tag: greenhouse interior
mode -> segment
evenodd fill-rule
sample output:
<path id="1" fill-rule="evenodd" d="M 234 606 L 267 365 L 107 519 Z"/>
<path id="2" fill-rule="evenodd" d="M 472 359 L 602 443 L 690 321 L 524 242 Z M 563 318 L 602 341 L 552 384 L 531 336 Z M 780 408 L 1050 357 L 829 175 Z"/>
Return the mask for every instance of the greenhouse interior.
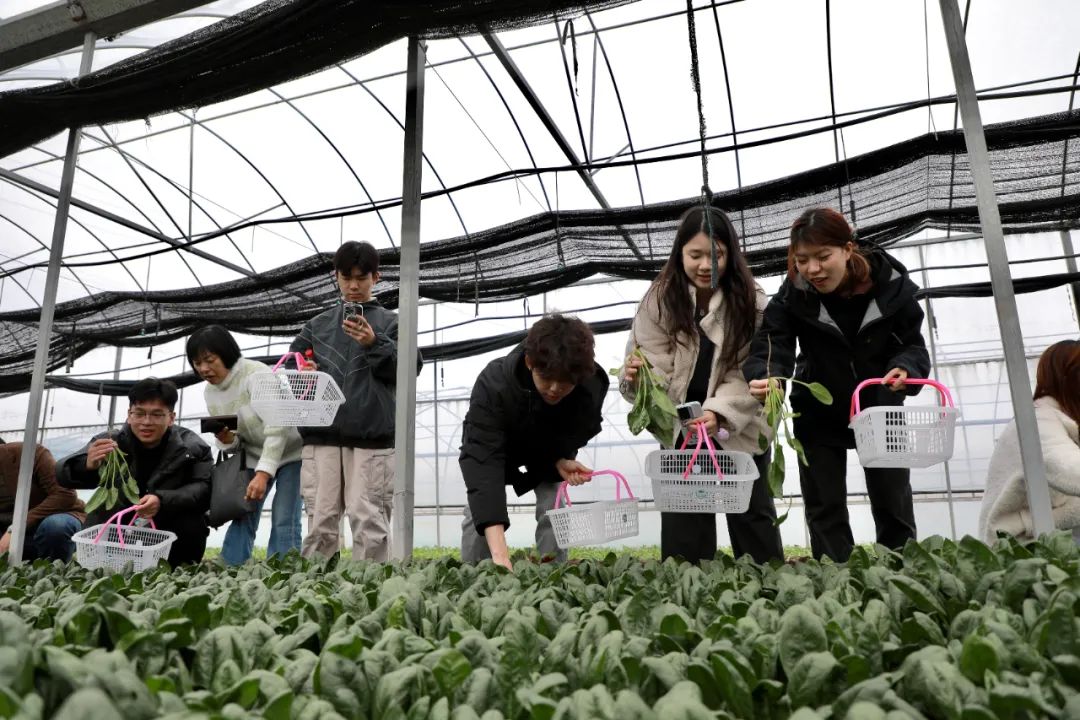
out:
<path id="1" fill-rule="evenodd" d="M 495 36 L 516 68 L 513 76 L 481 33 L 431 40 L 425 50 L 421 255 L 417 336 L 420 347 L 448 346 L 446 360 L 433 353 L 417 379 L 415 444 L 416 546 L 456 544 L 465 491 L 456 459 L 472 378 L 545 312 L 572 313 L 608 331 L 597 337 L 597 359 L 605 368 L 621 366 L 629 319 L 669 247 L 672 222 L 700 197 L 702 181 L 695 92 L 691 82 L 685 7 L 636 1 L 517 28 Z M 325 258 L 345 240 L 365 240 L 394 254 L 400 243 L 407 41 L 397 40 L 355 59 L 225 101 L 86 128 L 78 156 L 40 425 L 42 442 L 59 458 L 118 418 L 101 382 L 190 373 L 181 339 L 201 324 L 220 322 L 239 333 L 244 353 L 266 357 L 285 352 L 309 308 L 284 285 L 314 295 L 318 308 L 332 300 Z M 952 461 L 912 474 L 919 528 L 957 538 L 976 531 L 978 503 L 996 433 L 1013 418 L 999 326 L 989 294 L 957 287 L 989 281 L 939 12 L 920 3 L 898 3 L 887 12 L 857 3 L 788 3 L 780 15 L 753 2 L 721 2 L 695 7 L 710 186 L 734 217 L 758 280 L 770 294 L 779 286 L 785 231 L 800 209 L 822 204 L 854 211 L 857 228 L 890 248 L 924 290 L 935 372 L 963 406 Z M 1047 278 L 1016 297 L 1030 371 L 1046 346 L 1080 335 L 1077 311 L 1076 260 L 1069 228 L 1077 216 L 1073 112 L 1077 65 L 1072 4 L 1046 1 L 1014 18 L 992 3 L 967 7 L 967 42 L 992 151 L 995 125 L 1056 135 L 995 155 L 999 204 L 1010 206 L 1006 239 L 1013 278 Z M 21 439 L 66 138 L 62 133 L 5 155 L 2 189 L 5 246 L 0 284 L 6 352 L 0 438 Z M 223 22 L 253 22 L 276 3 L 212 2 L 95 43 L 92 67 L 118 72 L 177 39 L 191 43 Z M 654 441 L 628 433 L 625 402 L 612 386 L 601 432 L 586 449 L 593 466 L 619 468 L 642 499 L 652 494 L 642 462 Z M 81 46 L 2 73 L 5 90 L 42 87 L 78 78 Z M 855 536 L 872 541 L 873 524 L 858 471 L 849 473 Z M 782 531 L 786 544 L 807 545 L 798 507 L 798 475 L 791 465 L 784 490 L 796 503 Z M 604 208 L 623 208 L 639 252 L 633 254 L 604 224 Z M 207 412 L 200 392 L 188 389 L 178 407 L 178 422 L 195 428 Z M 512 498 L 525 514 L 511 526 L 518 545 L 531 542 L 532 503 Z M 396 292 L 396 271 L 387 268 L 376 294 Z M 265 274 L 276 279 L 256 294 L 243 283 Z M 109 308 L 103 318 L 80 308 L 89 297 Z M 579 494 L 599 500 L 610 488 L 586 487 Z M 893 28 L 887 33 L 866 31 L 881 21 Z M 427 246 L 441 255 L 424 266 Z"/>
<path id="2" fill-rule="evenodd" d="M 787 278 L 792 222 L 811 207 L 842 212 L 858 239 L 902 262 L 915 286 L 932 378 L 949 389 L 958 409 L 950 458 L 910 473 L 915 525 L 929 563 L 951 564 L 965 536 L 981 539 L 980 512 L 995 445 L 1015 420 L 1026 470 L 1042 466 L 1031 402 L 1039 359 L 1055 343 L 1080 340 L 1080 276 L 1073 233 L 1080 223 L 1080 4 L 1066 0 L 897 0 L 885 4 L 851 0 L 524 0 L 398 3 L 351 0 L 4 0 L 0 13 L 0 440 L 42 444 L 59 464 L 101 433 L 124 425 L 131 385 L 147 377 L 173 379 L 179 388 L 175 423 L 214 443 L 201 424 L 212 413 L 184 345 L 202 326 L 221 325 L 234 335 L 244 357 L 274 365 L 310 319 L 340 302 L 333 255 L 346 241 L 370 242 L 381 257 L 374 298 L 399 316 L 398 347 L 424 356 L 418 375 L 398 367 L 391 560 L 399 564 L 419 549 L 444 557 L 458 552 L 468 497 L 459 456 L 474 383 L 488 364 L 515 349 L 535 322 L 552 313 L 576 316 L 592 327 L 597 365 L 620 375 L 636 310 L 670 255 L 679 217 L 706 203 L 726 212 L 753 277 L 770 298 Z M 902 685 L 921 673 L 912 643 L 943 645 L 960 607 L 899 592 L 893 612 L 934 617 L 945 637 L 931 642 L 905 624 L 903 643 L 882 651 L 904 705 L 865 694 L 825 712 L 842 691 L 883 672 L 880 659 L 861 675 L 830 645 L 801 645 L 776 624 L 781 685 L 731 696 L 717 668 L 713 693 L 677 662 L 671 683 L 660 670 L 574 669 L 545 686 L 525 667 L 509 681 L 523 689 L 463 714 L 436 714 L 436 691 L 358 689 L 356 705 L 307 687 L 327 702 L 315 717 L 502 717 L 876 717 L 863 700 L 896 717 L 1078 717 L 1079 557 L 1046 539 L 1024 552 L 1002 539 L 1000 564 L 956 576 L 969 583 L 1022 557 L 1043 558 L 1072 574 L 1060 606 L 1072 634 L 1036 664 L 993 664 L 996 686 L 961 662 L 950 700 Z M 625 563 L 661 543 L 661 520 L 647 458 L 660 446 L 648 432 L 633 433 L 619 379 L 611 376 L 598 433 L 578 452 L 578 462 L 624 475 L 640 510 L 636 535 L 595 543 L 599 577 L 629 571 Z M 152 706 L 125 706 L 103 681 L 68 687 L 129 717 L 225 711 L 189 697 L 195 689 L 228 695 L 224 680 L 162 680 L 173 673 L 148 661 L 133 672 L 151 687 Z M 811 538 L 796 455 L 789 446 L 777 508 L 782 545 L 810 554 Z M 848 451 L 846 495 L 856 559 L 875 552 L 875 516 L 858 454 Z M 507 546 L 530 549 L 542 514 L 534 495 L 507 488 Z M 0 660 L 0 705 L 44 717 L 59 710 L 62 698 L 22 688 Z M 781 564 L 761 576 L 735 564 L 731 582 L 785 588 L 785 573 L 822 587 L 822 574 Z M 789 641 L 802 652 L 831 651 L 838 658 L 796 694 Z M 733 639 L 686 610 L 667 651 L 692 655 L 690 638 Z M 253 717 L 303 717 L 300 685 L 292 707 L 229 696 Z M 396 565 L 383 582 L 365 574 L 374 607 L 416 579 Z M 1036 531 L 1052 530 L 1045 477 L 1026 490 Z M 577 508 L 612 499 L 612 483 L 601 479 L 570 490 Z M 49 625 L 0 599 L 0 636 L 7 642 L 12 611 L 32 634 Z M 648 579 L 651 594 L 690 580 L 666 563 Z M 1032 671 L 1030 703 L 993 694 Z M 211 608 L 225 604 L 217 593 L 264 576 L 242 569 L 212 592 Z M 484 590 L 512 625 L 533 616 L 497 602 L 498 575 Z M 601 595 L 582 592 L 573 619 L 580 631 Z M 273 489 L 253 544 L 268 547 Z M 610 695 L 587 710 L 573 704 L 600 685 Z M 520 582 L 554 583 L 544 566 L 528 567 Z M 463 696 L 446 690 L 440 664 L 432 681 L 453 709 Z M 226 542 L 224 526 L 208 531 L 208 558 Z M 164 593 L 193 592 L 161 569 Z M 717 515 L 717 547 L 731 547 L 727 524 Z M 28 482 L 33 449 L 23 451 L 20 493 Z M 341 517 L 340 548 L 347 556 L 352 535 Z M 673 714 L 676 700 L 712 714 Z M 1048 603 L 1053 583 L 1022 603 Z M 316 643 L 324 654 L 337 608 Z M 642 710 L 621 695 L 628 687 L 645 698 Z M 744 665 L 726 660 L 712 665 L 738 675 Z M 785 624 L 797 601 L 789 598 L 777 612 Z M 907 405 L 937 402 L 926 388 Z M 556 646 L 555 627 L 534 653 Z M 277 607 L 278 596 L 246 607 Z M 0 591 L 18 579 L 0 573 Z M 980 589 L 988 608 L 997 589 Z"/>

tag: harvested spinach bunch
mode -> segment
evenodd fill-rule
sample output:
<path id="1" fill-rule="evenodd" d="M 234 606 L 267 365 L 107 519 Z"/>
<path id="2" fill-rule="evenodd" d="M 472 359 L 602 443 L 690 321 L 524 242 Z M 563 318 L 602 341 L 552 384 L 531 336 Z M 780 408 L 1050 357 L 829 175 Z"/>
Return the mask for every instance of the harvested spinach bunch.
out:
<path id="1" fill-rule="evenodd" d="M 677 421 L 677 414 L 674 404 L 668 396 L 664 385 L 652 370 L 652 366 L 640 348 L 635 348 L 631 356 L 640 359 L 642 363 L 637 377 L 635 399 L 628 417 L 628 425 L 632 434 L 637 435 L 643 430 L 647 430 L 665 447 L 671 447 Z M 621 368 L 609 370 L 611 375 L 621 377 Z"/>
<path id="2" fill-rule="evenodd" d="M 829 390 L 818 382 L 808 383 L 792 378 L 779 378 L 769 376 L 768 381 L 768 389 L 765 400 L 766 421 L 775 442 L 772 446 L 767 478 L 770 495 L 774 498 L 782 498 L 785 473 L 785 458 L 779 442 L 779 432 L 782 424 L 786 444 L 796 452 L 798 460 L 805 466 L 809 466 L 801 443 L 791 432 L 788 421 L 800 415 L 791 410 L 786 401 L 785 383 L 796 383 L 808 388 L 815 399 L 825 405 L 832 405 L 833 398 Z M 760 434 L 758 440 L 761 450 L 769 450 L 769 438 L 764 434 Z M 778 517 L 776 523 L 778 525 L 786 520 L 790 506 L 789 502 L 788 510 Z M 767 361 L 767 367 L 771 367 L 771 363 Z M 769 360 L 771 361 L 771 342 Z"/>
<path id="3" fill-rule="evenodd" d="M 100 480 L 99 485 L 86 505 L 86 512 L 91 513 L 100 506 L 113 507 L 119 499 L 119 492 L 123 492 L 125 497 L 130 503 L 135 504 L 139 502 L 139 489 L 127 462 L 127 454 L 118 448 L 114 448 L 106 457 L 98 472 Z"/>

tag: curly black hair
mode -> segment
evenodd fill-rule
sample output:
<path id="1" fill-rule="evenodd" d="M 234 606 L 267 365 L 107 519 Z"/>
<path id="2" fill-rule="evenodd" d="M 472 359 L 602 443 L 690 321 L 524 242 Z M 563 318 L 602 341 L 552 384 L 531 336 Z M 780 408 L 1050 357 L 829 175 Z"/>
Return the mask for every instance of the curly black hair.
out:
<path id="1" fill-rule="evenodd" d="M 552 313 L 542 318 L 531 327 L 525 339 L 524 348 L 533 370 L 550 380 L 571 382 L 576 385 L 592 376 L 595 371 L 594 351 L 595 343 L 591 328 L 579 318 Z"/>

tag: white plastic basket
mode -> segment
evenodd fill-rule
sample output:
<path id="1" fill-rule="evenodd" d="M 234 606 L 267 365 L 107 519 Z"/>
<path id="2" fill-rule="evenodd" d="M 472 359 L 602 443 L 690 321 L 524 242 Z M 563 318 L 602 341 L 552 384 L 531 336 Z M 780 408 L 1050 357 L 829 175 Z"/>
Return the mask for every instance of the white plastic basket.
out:
<path id="1" fill-rule="evenodd" d="M 249 376 L 248 384 L 252 408 L 267 426 L 310 427 L 322 427 L 331 425 L 340 407 L 344 402 L 344 394 L 331 376 L 321 371 L 297 370 L 278 370 L 290 355 L 286 353 L 278 362 L 270 373 L 257 373 Z M 303 359 L 299 353 L 294 353 L 298 368 L 302 367 Z"/>
<path id="2" fill-rule="evenodd" d="M 879 406 L 860 409 L 859 394 L 865 386 L 882 383 L 882 378 L 864 380 L 857 386 L 852 398 L 850 427 L 854 432 L 860 464 L 867 468 L 923 468 L 943 462 L 951 458 L 953 453 L 955 424 L 959 413 L 947 388 L 934 380 L 924 379 L 906 379 L 905 384 L 929 385 L 939 390 L 942 406 Z"/>
<path id="3" fill-rule="evenodd" d="M 707 433 L 696 431 L 697 447 L 693 450 L 686 448 L 689 435 L 680 449 L 663 449 L 650 452 L 646 458 L 646 470 L 652 481 L 655 505 L 658 511 L 677 513 L 695 513 L 736 514 L 746 512 L 749 506 L 754 484 L 759 475 L 752 456 L 744 452 L 715 450 Z M 707 454 L 700 453 L 703 438 L 708 449 Z"/>
<path id="4" fill-rule="evenodd" d="M 136 509 L 132 506 L 113 515 L 103 524 L 92 526 L 76 533 L 71 537 L 76 547 L 76 560 L 83 567 L 89 569 L 105 568 L 113 573 L 130 569 L 136 573 L 155 567 L 160 559 L 167 559 L 172 545 L 177 537 L 174 532 L 156 529 L 151 519 L 151 527 L 122 526 L 120 518 Z"/>
<path id="5" fill-rule="evenodd" d="M 563 549 L 577 546 L 594 545 L 638 535 L 639 531 L 638 514 L 638 501 L 634 496 L 624 476 L 612 470 L 593 471 L 592 476 L 610 475 L 616 478 L 616 499 L 612 501 L 599 501 L 584 505 L 572 506 L 568 496 L 566 482 L 561 483 L 556 496 L 554 509 L 545 512 L 552 525 L 558 547 Z M 628 498 L 621 498 L 622 488 L 625 488 Z M 560 501 L 565 501 L 565 507 L 560 507 Z"/>

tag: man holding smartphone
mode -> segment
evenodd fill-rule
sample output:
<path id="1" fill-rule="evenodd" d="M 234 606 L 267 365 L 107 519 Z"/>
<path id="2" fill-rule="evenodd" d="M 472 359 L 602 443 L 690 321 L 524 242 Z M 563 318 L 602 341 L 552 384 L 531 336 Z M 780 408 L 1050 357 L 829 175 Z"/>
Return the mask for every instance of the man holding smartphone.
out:
<path id="1" fill-rule="evenodd" d="M 305 369 L 316 369 L 331 375 L 345 394 L 345 401 L 331 426 L 298 428 L 303 441 L 301 476 L 301 488 L 310 524 L 301 551 L 305 557 L 334 555 L 339 549 L 339 529 L 342 516 L 347 513 L 352 533 L 353 558 L 386 561 L 388 557 L 394 470 L 395 400 L 398 319 L 395 313 L 383 307 L 373 295 L 373 288 L 379 280 L 379 253 L 370 243 L 350 241 L 341 245 L 334 257 L 334 278 L 343 301 L 307 322 L 289 349 L 306 357 Z M 417 354 L 417 374 L 423 365 Z"/>

